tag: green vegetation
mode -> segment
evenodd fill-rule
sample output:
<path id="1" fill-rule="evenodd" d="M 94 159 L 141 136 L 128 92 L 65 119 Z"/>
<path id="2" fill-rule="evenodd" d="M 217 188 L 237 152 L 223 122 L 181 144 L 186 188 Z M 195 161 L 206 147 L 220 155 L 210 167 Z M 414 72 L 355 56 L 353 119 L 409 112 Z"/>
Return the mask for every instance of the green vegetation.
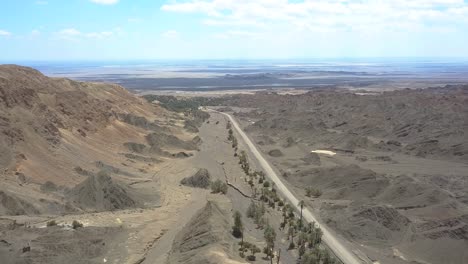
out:
<path id="1" fill-rule="evenodd" d="M 218 105 L 223 101 L 219 98 L 199 97 L 178 97 L 167 95 L 146 95 L 142 97 L 151 103 L 157 100 L 161 106 L 169 110 L 179 112 L 183 112 L 189 110 L 197 110 L 201 106 L 205 106 L 209 105 L 213 106 Z"/>
<path id="2" fill-rule="evenodd" d="M 234 131 L 230 128 L 228 131 L 228 140 L 231 141 L 234 139 L 233 132 Z"/>
<path id="3" fill-rule="evenodd" d="M 243 150 L 242 150 L 239 155 L 239 163 L 245 174 L 248 175 L 250 174 L 250 167 L 247 156 L 246 152 Z"/>
<path id="4" fill-rule="evenodd" d="M 244 229 L 242 221 L 242 216 L 240 212 L 236 210 L 233 216 L 234 220 L 234 225 L 232 228 L 232 233 L 234 237 L 239 238 L 243 237 L 243 231 Z"/>
<path id="5" fill-rule="evenodd" d="M 302 200 L 301 200 L 298 205 L 299 207 L 300 205 L 300 215 L 299 228 L 302 228 L 303 212 L 303 208 L 305 204 L 306 203 Z"/>
<path id="6" fill-rule="evenodd" d="M 212 193 L 219 193 L 226 194 L 227 192 L 228 187 L 227 184 L 218 179 L 217 180 L 211 183 L 211 187 Z"/>
<path id="7" fill-rule="evenodd" d="M 282 199 L 281 198 L 278 202 L 278 206 L 281 206 L 279 207 L 284 206 L 284 203 Z"/>
<path id="8" fill-rule="evenodd" d="M 246 213 L 247 217 L 252 218 L 254 218 L 256 214 L 257 210 L 257 206 L 252 200 L 251 202 L 248 208 L 247 207 L 247 211 Z"/>
<path id="9" fill-rule="evenodd" d="M 155 101 L 159 102 L 159 105 L 171 111 L 182 113 L 187 117 L 191 117 L 191 121 L 186 120 L 185 124 L 185 128 L 192 132 L 197 132 L 197 127 L 210 117 L 208 113 L 199 109 L 200 106 L 205 105 L 211 105 L 215 103 L 215 98 L 191 97 L 179 97 L 164 95 L 146 95 L 142 97 L 144 97 L 147 101 L 151 103 Z"/>
<path id="10" fill-rule="evenodd" d="M 232 125 L 230 121 L 228 121 L 226 127 L 226 128 L 228 131 L 228 140 L 232 142 L 232 148 L 234 148 L 235 152 L 234 156 L 237 156 L 238 141 L 236 137 L 235 137 L 232 129 Z"/>
<path id="11" fill-rule="evenodd" d="M 278 194 L 274 184 L 267 180 L 264 172 L 252 170 L 250 166 L 247 154 L 245 150 L 237 152 L 238 146 L 238 142 L 234 134 L 231 122 L 227 121 L 226 127 L 228 134 L 228 139 L 231 143 L 235 151 L 233 155 L 239 157 L 239 163 L 246 176 L 245 181 L 252 189 L 253 198 L 246 211 L 246 217 L 252 219 L 259 229 L 264 229 L 264 236 L 266 244 L 263 251 L 272 264 L 275 257 L 275 243 L 277 234 L 274 227 L 269 222 L 265 215 L 268 207 L 282 211 L 283 220 L 280 224 L 279 231 L 288 228 L 286 235 L 289 242 L 288 250 L 296 250 L 299 257 L 298 263 L 334 264 L 335 263 L 327 251 L 320 249 L 323 234 L 322 230 L 313 223 L 304 222 L 303 213 L 305 203 L 302 199 L 298 204 L 300 208 L 300 214 L 296 217 L 294 206 L 284 202 Z M 241 237 L 242 239 L 239 255 L 249 261 L 256 261 L 255 253 L 261 252 L 255 245 L 243 241 L 244 236 L 243 231 L 243 225 L 240 212 L 236 211 L 233 216 L 234 218 L 234 225 L 232 228 L 232 234 L 237 238 Z M 306 190 L 306 196 L 320 197 L 322 192 L 309 186 Z M 257 191 L 261 191 L 258 203 L 253 200 L 257 197 Z M 277 262 L 280 258 L 278 251 Z M 248 255 L 249 248 L 252 255 Z M 280 234 L 285 234 L 283 230 Z"/>
<path id="12" fill-rule="evenodd" d="M 264 252 L 270 259 L 271 264 L 274 256 L 274 250 L 276 237 L 276 233 L 274 229 L 268 224 L 265 229 L 264 232 L 264 237 L 266 242 L 266 246 L 264 250 Z"/>
<path id="13" fill-rule="evenodd" d="M 321 264 L 319 263 L 326 264 L 333 264 L 338 263 L 334 258 L 330 256 L 329 252 L 326 250 L 322 250 L 318 248 L 316 248 L 304 254 L 302 258 L 301 264 Z"/>
<path id="14" fill-rule="evenodd" d="M 250 252 L 250 255 L 249 255 L 245 258 L 249 261 L 254 261 L 256 260 L 256 256 L 254 255 L 261 252 L 260 248 L 254 244 L 247 242 L 241 242 L 240 244 L 241 246 L 240 251 L 245 253 L 246 252 Z M 244 254 L 243 254 L 244 256 L 246 255 Z"/>
<path id="15" fill-rule="evenodd" d="M 263 227 L 265 223 L 264 215 L 266 211 L 265 207 L 263 203 L 260 203 L 260 205 L 256 204 L 255 202 L 251 201 L 251 203 L 247 209 L 247 210 L 246 214 L 248 218 L 250 218 L 254 219 L 254 223 L 257 224 L 258 228 L 263 228 Z"/>
<path id="16" fill-rule="evenodd" d="M 233 148 L 237 148 L 238 146 L 238 142 L 236 138 L 234 136 L 231 141 L 232 141 L 232 146 Z"/>
<path id="17" fill-rule="evenodd" d="M 84 225 L 80 222 L 76 220 L 75 219 L 72 223 L 72 228 L 75 229 L 82 228 L 83 226 Z"/>
<path id="18" fill-rule="evenodd" d="M 305 254 L 306 250 L 304 243 L 303 245 L 302 243 L 299 247 L 298 254 L 299 252 L 299 259 L 301 259 L 304 254 Z"/>
<path id="19" fill-rule="evenodd" d="M 322 194 L 321 190 L 315 188 L 309 187 L 307 187 L 306 190 L 306 196 L 308 197 L 312 197 L 317 198 L 321 196 Z"/>
<path id="20" fill-rule="evenodd" d="M 57 224 L 55 220 L 50 220 L 52 221 L 48 221 L 46 225 L 48 226 L 46 227 L 50 227 L 58 225 Z"/>

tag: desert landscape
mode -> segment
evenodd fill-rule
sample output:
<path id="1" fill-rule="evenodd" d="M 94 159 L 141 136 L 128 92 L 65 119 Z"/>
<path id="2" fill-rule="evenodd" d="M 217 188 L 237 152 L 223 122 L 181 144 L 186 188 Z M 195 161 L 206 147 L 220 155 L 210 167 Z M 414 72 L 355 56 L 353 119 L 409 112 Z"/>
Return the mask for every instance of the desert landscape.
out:
<path id="1" fill-rule="evenodd" d="M 298 205 L 288 203 L 268 180 L 257 161 L 250 156 L 249 148 L 230 127 L 231 123 L 226 116 L 218 112 L 198 110 L 198 106 L 184 107 L 185 101 L 181 100 L 156 102 L 135 96 L 120 86 L 102 83 L 89 83 L 50 78 L 31 68 L 12 65 L 1 65 L 0 72 L 1 106 L 2 110 L 1 147 L 2 174 L 0 208 L 0 257 L 3 263 L 266 263 L 272 262 L 293 263 L 301 256 L 305 260 L 333 263 L 340 261 L 321 241 L 320 227 L 302 220 L 302 211 L 297 211 Z"/>
<path id="2" fill-rule="evenodd" d="M 297 95 L 272 92 L 259 92 L 255 94 L 231 95 L 213 100 L 213 104 L 223 105 L 215 108 L 234 116 L 283 178 L 319 217 L 320 221 L 354 244 L 372 260 L 381 263 L 464 263 L 468 261 L 468 256 L 464 251 L 467 247 L 467 180 L 468 166 L 466 158 L 468 149 L 466 132 L 468 127 L 468 86 L 446 86 L 437 88 L 377 92 L 341 90 L 316 90 Z"/>
<path id="3" fill-rule="evenodd" d="M 137 96 L 117 85 L 46 77 L 34 69 L 4 64 L 0 67 L 2 120 L 1 147 L 2 177 L 0 195 L 0 257 L 6 263 L 279 263 L 369 263 L 465 263 L 468 259 L 464 250 L 467 246 L 467 171 L 468 88 L 464 85 L 376 92 L 363 90 L 330 89 L 244 92 L 171 95 L 166 93 Z"/>
<path id="4" fill-rule="evenodd" d="M 0 1 L 0 264 L 468 264 L 468 0 L 160 0 L 72 0 Z"/>

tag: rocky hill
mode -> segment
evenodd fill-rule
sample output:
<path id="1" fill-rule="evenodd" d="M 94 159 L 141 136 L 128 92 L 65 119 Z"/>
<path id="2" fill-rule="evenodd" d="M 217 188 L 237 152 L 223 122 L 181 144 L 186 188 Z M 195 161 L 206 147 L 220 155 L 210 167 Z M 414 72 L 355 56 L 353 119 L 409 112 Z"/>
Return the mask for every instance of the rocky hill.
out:
<path id="1" fill-rule="evenodd" d="M 95 187 L 98 178 L 93 178 L 99 171 L 104 170 L 112 176 L 122 178 L 120 182 L 124 185 L 139 175 L 146 173 L 158 163 L 178 155 L 169 155 L 185 151 L 193 151 L 196 147 L 192 140 L 194 135 L 183 129 L 186 118 L 181 114 L 173 113 L 139 98 L 118 85 L 111 84 L 78 82 L 66 79 L 49 78 L 34 69 L 12 65 L 0 65 L 0 194 L 0 214 L 18 214 L 57 213 L 67 210 L 81 210 L 90 204 L 70 204 L 64 197 L 68 190 L 83 182 L 80 186 Z M 112 197 L 103 195 L 98 209 L 116 209 L 110 201 L 101 201 Z M 158 143 L 158 151 L 139 153 L 133 147 L 138 146 L 142 149 L 150 149 L 154 142 Z M 126 189 L 114 186 L 109 189 L 123 193 Z M 127 199 L 131 203 L 124 203 L 123 207 L 138 203 Z M 75 188 L 75 195 L 82 193 Z M 109 178 L 102 182 L 112 182 Z M 74 199 L 79 202 L 83 199 Z"/>
<path id="2" fill-rule="evenodd" d="M 364 245 L 361 249 L 372 259 L 378 259 L 380 263 L 467 263 L 467 256 L 462 249 L 467 247 L 468 177 L 468 85 L 410 90 L 401 90 L 382 92 L 355 91 L 341 89 L 315 90 L 299 95 L 260 92 L 254 95 L 235 95 L 224 98 L 223 107 L 229 107 L 262 151 L 282 174 L 285 180 L 293 185 L 297 194 L 315 210 L 325 224 L 355 244 Z"/>
<path id="3" fill-rule="evenodd" d="M 261 108 L 250 113 L 242 113 L 238 115 L 250 118 L 256 122 L 247 129 L 251 131 L 262 132 L 268 131 L 267 135 L 280 138 L 286 142 L 287 137 L 291 137 L 295 140 L 300 139 L 312 145 L 318 142 L 329 147 L 352 151 L 356 149 L 368 149 L 377 151 L 396 152 L 422 157 L 468 161 L 468 145 L 466 131 L 468 131 L 468 85 L 451 87 L 393 91 L 377 94 L 364 92 L 362 93 L 344 90 L 316 91 L 301 95 L 281 95 L 274 93 L 260 93 L 254 96 L 238 95 L 228 99 L 227 104 L 237 106 L 253 108 Z"/>
<path id="4" fill-rule="evenodd" d="M 210 264 L 221 263 L 238 264 L 247 263 L 234 260 L 235 252 L 234 250 L 236 242 L 229 232 L 231 223 L 227 217 L 230 213 L 229 203 L 227 203 L 227 199 L 217 197 L 215 201 L 210 199 L 206 204 L 177 235 L 173 245 L 170 254 L 168 263 L 174 264 L 178 263 L 197 264 Z"/>

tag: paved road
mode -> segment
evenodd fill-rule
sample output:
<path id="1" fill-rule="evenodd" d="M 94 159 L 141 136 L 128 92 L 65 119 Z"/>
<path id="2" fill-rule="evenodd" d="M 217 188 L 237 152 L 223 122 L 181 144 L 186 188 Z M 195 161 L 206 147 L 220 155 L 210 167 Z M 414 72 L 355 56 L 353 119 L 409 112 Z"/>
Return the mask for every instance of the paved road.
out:
<path id="1" fill-rule="evenodd" d="M 249 138 L 243 131 L 235 119 L 229 114 L 218 112 L 228 117 L 234 127 L 255 156 L 264 170 L 266 174 L 275 184 L 277 188 L 289 201 L 294 206 L 299 210 L 300 210 L 298 205 L 299 201 L 289 189 L 284 184 L 280 179 L 277 174 Z M 354 254 L 337 239 L 331 234 L 326 226 L 320 225 L 323 232 L 323 240 L 341 261 L 346 264 L 358 264 L 365 263 Z M 307 221 L 319 223 L 309 209 L 305 208 L 303 210 L 303 216 Z"/>

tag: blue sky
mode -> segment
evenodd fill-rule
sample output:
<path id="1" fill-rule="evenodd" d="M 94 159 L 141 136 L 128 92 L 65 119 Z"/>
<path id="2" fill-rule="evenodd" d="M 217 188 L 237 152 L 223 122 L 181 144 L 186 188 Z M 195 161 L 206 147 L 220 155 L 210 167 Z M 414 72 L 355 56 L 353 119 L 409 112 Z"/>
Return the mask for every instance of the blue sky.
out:
<path id="1" fill-rule="evenodd" d="M 0 61 L 33 60 L 118 60 L 141 59 L 253 59 L 369 57 L 468 57 L 468 2 L 464 0 L 163 0 L 0 0 Z"/>

